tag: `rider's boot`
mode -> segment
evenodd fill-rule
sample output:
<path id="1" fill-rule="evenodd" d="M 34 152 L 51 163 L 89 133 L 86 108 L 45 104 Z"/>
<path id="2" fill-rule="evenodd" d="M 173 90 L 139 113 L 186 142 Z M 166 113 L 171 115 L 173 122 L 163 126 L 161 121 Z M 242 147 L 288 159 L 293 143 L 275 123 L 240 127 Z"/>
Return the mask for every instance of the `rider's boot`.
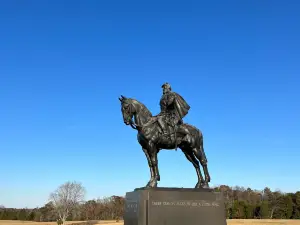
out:
<path id="1" fill-rule="evenodd" d="M 171 142 L 172 140 L 171 135 L 169 129 L 170 128 L 166 125 L 165 127 L 165 123 L 164 125 L 162 122 L 161 127 L 163 134 L 163 136 L 167 137 Z"/>
<path id="2" fill-rule="evenodd" d="M 164 126 L 163 125 L 162 131 L 163 129 L 163 136 L 164 136 L 171 140 L 171 135 L 169 131 L 169 127 L 167 126 L 168 127 Z"/>
<path id="3" fill-rule="evenodd" d="M 158 123 L 160 127 L 162 130 L 164 136 L 168 135 L 167 128 L 166 130 L 165 124 L 162 120 L 162 119 L 160 116 L 158 119 Z"/>

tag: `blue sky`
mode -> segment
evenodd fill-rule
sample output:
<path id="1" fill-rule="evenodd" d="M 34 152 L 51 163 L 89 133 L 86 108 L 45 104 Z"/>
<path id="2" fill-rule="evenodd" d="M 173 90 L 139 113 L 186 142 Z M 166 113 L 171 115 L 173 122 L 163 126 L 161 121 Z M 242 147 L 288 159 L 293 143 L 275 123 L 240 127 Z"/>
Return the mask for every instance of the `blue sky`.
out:
<path id="1" fill-rule="evenodd" d="M 83 183 L 87 190 L 87 199 L 113 195 L 122 195 L 146 184 L 150 176 L 145 156 L 136 140 L 136 132 L 123 123 L 118 98 L 120 94 L 137 99 L 142 102 L 156 115 L 159 111 L 159 100 L 162 94 L 161 85 L 168 81 L 175 91 L 181 94 L 192 107 L 185 120 L 201 129 L 204 135 L 204 146 L 208 159 L 212 185 L 226 184 L 262 189 L 267 186 L 274 190 L 278 188 L 286 192 L 300 190 L 299 168 L 300 106 L 299 102 L 300 68 L 300 29 L 300 1 L 212 1 L 151 1 L 147 3 L 142 1 L 2 1 L 0 9 L 0 85 L 0 146 L 1 156 L 0 203 L 8 207 L 31 207 L 42 206 L 47 200 L 50 192 L 66 181 L 75 180 Z M 160 186 L 193 187 L 197 181 L 193 166 L 187 161 L 181 151 L 163 151 L 159 153 Z"/>

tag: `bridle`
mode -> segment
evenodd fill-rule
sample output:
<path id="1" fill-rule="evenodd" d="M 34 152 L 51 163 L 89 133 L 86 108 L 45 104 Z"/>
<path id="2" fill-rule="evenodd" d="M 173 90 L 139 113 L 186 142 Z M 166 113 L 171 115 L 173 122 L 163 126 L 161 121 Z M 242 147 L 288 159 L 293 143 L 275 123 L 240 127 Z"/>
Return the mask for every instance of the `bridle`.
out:
<path id="1" fill-rule="evenodd" d="M 139 130 L 140 126 L 139 126 L 136 124 L 135 123 L 132 118 L 131 116 L 131 119 L 129 115 L 128 118 L 129 116 L 129 124 L 133 129 L 138 130 Z M 129 106 L 130 107 L 124 110 L 126 110 L 126 114 L 132 115 L 132 110 L 130 110 L 134 107 L 132 103 L 133 102 L 130 102 Z"/>

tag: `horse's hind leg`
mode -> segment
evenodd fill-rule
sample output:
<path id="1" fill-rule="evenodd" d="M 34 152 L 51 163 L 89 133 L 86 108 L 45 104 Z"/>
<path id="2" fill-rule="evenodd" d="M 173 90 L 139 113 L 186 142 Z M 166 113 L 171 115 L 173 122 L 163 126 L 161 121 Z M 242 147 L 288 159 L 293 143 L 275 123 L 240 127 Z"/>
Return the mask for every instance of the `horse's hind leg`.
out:
<path id="1" fill-rule="evenodd" d="M 201 187 L 203 182 L 203 178 L 200 168 L 199 163 L 195 156 L 194 155 L 194 154 L 190 149 L 186 150 L 187 149 L 182 149 L 182 150 L 186 157 L 193 165 L 196 171 L 198 179 L 198 181 L 195 187 L 195 188 L 199 188 Z"/>
<path id="2" fill-rule="evenodd" d="M 193 150 L 194 154 L 199 161 L 200 161 L 201 165 L 203 168 L 204 173 L 205 177 L 205 181 L 203 186 L 204 188 L 208 188 L 209 187 L 208 183 L 210 182 L 210 177 L 207 166 L 207 161 L 206 156 L 203 150 L 203 148 L 201 145 L 199 149 L 195 148 L 193 148 Z"/>

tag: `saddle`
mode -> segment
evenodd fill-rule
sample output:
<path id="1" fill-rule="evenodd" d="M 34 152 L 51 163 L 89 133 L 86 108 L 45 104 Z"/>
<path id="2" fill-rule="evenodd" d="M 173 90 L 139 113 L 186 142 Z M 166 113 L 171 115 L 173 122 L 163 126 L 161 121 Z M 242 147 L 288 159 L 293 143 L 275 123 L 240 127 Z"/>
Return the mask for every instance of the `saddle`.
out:
<path id="1" fill-rule="evenodd" d="M 167 129 L 167 134 L 170 138 L 171 140 L 171 135 L 176 133 L 178 126 L 182 125 L 183 123 L 181 119 L 177 124 L 174 124 L 173 120 L 171 118 L 167 117 L 166 117 L 164 121 L 165 125 Z M 157 124 L 160 128 L 159 124 L 158 123 L 158 117 L 155 116 L 153 117 L 145 124 L 144 125 L 143 127 L 146 127 L 152 124 L 157 123 Z M 161 127 L 160 129 L 162 134 L 163 135 L 164 135 L 163 130 L 162 132 Z"/>

